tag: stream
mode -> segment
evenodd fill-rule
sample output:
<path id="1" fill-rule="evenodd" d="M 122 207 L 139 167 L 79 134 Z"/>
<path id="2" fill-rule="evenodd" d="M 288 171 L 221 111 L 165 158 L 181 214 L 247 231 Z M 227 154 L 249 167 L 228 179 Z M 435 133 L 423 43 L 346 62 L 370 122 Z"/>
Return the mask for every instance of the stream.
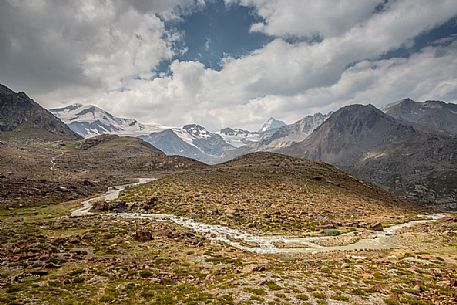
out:
<path id="1" fill-rule="evenodd" d="M 148 219 L 156 221 L 169 221 L 190 229 L 203 235 L 211 241 L 222 242 L 234 247 L 242 250 L 259 254 L 278 254 L 311 253 L 345 251 L 370 250 L 374 250 L 398 248 L 402 247 L 396 235 L 399 230 L 419 224 L 436 221 L 446 216 L 446 214 L 438 214 L 418 215 L 424 220 L 417 220 L 391 226 L 383 231 L 374 231 L 369 238 L 361 238 L 354 242 L 345 245 L 327 246 L 319 245 L 318 241 L 328 241 L 337 238 L 356 236 L 357 232 L 352 232 L 340 235 L 336 237 L 323 236 L 319 237 L 298 237 L 283 235 L 257 235 L 220 225 L 201 223 L 190 218 L 168 214 L 124 213 L 110 213 L 107 215 L 129 219 Z M 110 201 L 117 199 L 121 191 L 133 187 L 155 180 L 150 178 L 139 178 L 138 182 L 114 187 L 110 188 L 106 193 L 97 197 L 86 200 L 81 203 L 82 207 L 71 212 L 71 217 L 80 217 L 95 214 L 90 211 L 94 202 L 102 200 Z"/>

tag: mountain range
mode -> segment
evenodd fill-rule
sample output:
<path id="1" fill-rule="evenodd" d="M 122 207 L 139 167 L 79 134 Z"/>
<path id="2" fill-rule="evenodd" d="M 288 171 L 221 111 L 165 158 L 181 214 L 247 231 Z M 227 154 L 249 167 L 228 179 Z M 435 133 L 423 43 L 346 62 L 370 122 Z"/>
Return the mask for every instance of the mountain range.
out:
<path id="1" fill-rule="evenodd" d="M 226 160 L 238 154 L 237 148 L 255 143 L 272 135 L 278 128 L 286 126 L 284 122 L 271 118 L 256 132 L 240 129 L 225 128 L 217 132 L 210 132 L 202 126 L 195 124 L 189 124 L 182 127 L 168 127 L 155 124 L 143 124 L 134 119 L 119 118 L 96 106 L 90 105 L 73 104 L 62 108 L 48 110 L 68 125 L 68 127 L 76 133 L 86 138 L 103 134 L 113 134 L 138 137 L 150 143 L 168 155 L 180 155 L 211 164 Z"/>
<path id="2" fill-rule="evenodd" d="M 409 98 L 389 104 L 381 110 L 371 105 L 350 105 L 328 114 L 315 113 L 289 125 L 271 117 L 257 132 L 238 128 L 225 128 L 217 132 L 211 132 L 198 124 L 189 124 L 182 127 L 167 127 L 154 124 L 143 124 L 134 119 L 118 118 L 95 106 L 72 105 L 47 111 L 28 97 L 25 93 L 15 93 L 2 85 L 0 92 L 1 138 L 53 141 L 60 140 L 67 141 L 80 140 L 82 135 L 88 142 L 104 134 L 132 136 L 140 139 L 139 146 L 144 141 L 168 155 L 177 155 L 212 164 L 226 161 L 245 154 L 262 151 L 279 153 L 301 158 L 329 163 L 360 178 L 377 184 L 417 202 L 448 208 L 456 208 L 457 196 L 457 108 L 455 104 L 438 101 L 414 102 Z M 107 138 L 102 142 L 123 143 L 115 138 Z"/>
<path id="3" fill-rule="evenodd" d="M 191 124 L 178 128 L 168 128 L 157 125 L 149 126 L 139 123 L 135 120 L 117 118 L 95 106 L 79 106 L 83 111 L 64 116 L 70 106 L 50 111 L 66 122 L 72 130 L 86 137 L 96 133 L 134 134 L 169 155 L 181 155 L 211 164 L 222 162 L 249 153 L 261 151 L 276 152 L 297 157 L 331 163 L 348 172 L 363 179 L 376 183 L 408 198 L 426 204 L 438 204 L 442 206 L 453 206 L 457 200 L 457 142 L 455 136 L 457 132 L 457 105 L 438 101 L 416 102 L 410 99 L 405 99 L 389 104 L 381 110 L 371 105 L 352 105 L 344 107 L 333 113 L 325 114 L 317 113 L 306 117 L 290 125 L 271 117 L 257 132 L 238 128 L 225 128 L 216 133 L 210 132 L 200 125 Z M 109 118 L 98 122 L 88 115 L 88 109 L 94 109 L 103 114 L 102 118 Z M 98 124 L 98 128 L 87 129 L 88 124 Z"/>

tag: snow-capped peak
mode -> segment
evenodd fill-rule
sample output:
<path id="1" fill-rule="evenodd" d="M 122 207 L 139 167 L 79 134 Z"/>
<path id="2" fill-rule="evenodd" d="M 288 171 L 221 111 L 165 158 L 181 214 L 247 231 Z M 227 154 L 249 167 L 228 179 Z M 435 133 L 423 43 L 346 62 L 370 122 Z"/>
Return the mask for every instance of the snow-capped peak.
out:
<path id="1" fill-rule="evenodd" d="M 62 108 L 52 109 L 48 110 L 69 126 L 72 130 L 85 137 L 87 137 L 102 134 L 115 134 L 132 135 L 134 136 L 159 131 L 166 129 L 162 126 L 156 125 L 147 125 L 140 123 L 136 120 L 116 117 L 112 115 L 108 112 L 96 106 L 92 105 L 73 104 Z"/>
<path id="2" fill-rule="evenodd" d="M 248 130 L 237 128 L 232 128 L 228 127 L 220 130 L 219 134 L 226 142 L 235 147 L 239 147 L 256 142 L 260 140 L 260 134 L 257 132 L 251 132 Z"/>
<path id="3" fill-rule="evenodd" d="M 211 133 L 208 131 L 202 126 L 195 124 L 190 124 L 183 126 L 182 130 L 183 129 L 186 130 L 190 135 L 196 138 L 205 139 L 211 137 Z"/>
<path id="4" fill-rule="evenodd" d="M 270 130 L 277 129 L 279 128 L 287 125 L 285 122 L 278 120 L 272 117 L 269 118 L 267 122 L 265 122 L 259 131 L 259 133 L 262 133 Z"/>

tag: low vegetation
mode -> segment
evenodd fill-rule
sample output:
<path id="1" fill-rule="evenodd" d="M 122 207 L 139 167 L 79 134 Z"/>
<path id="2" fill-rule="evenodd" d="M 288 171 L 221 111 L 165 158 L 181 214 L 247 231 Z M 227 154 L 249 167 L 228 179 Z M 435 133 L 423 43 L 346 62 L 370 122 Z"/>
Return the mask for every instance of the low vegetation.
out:
<path id="1" fill-rule="evenodd" d="M 409 229 L 399 236 L 408 248 L 388 251 L 369 251 L 292 256 L 255 255 L 234 249 L 224 244 L 212 243 L 200 235 L 171 223 L 140 220 L 125 220 L 104 215 L 80 218 L 68 218 L 69 211 L 77 207 L 77 201 L 47 207 L 25 208 L 0 211 L 0 233 L 2 237 L 0 264 L 0 303 L 5 304 L 372 304 L 455 304 L 457 297 L 455 275 L 457 271 L 457 252 L 456 215 L 436 223 L 429 223 Z M 138 240 L 138 231 L 150 233 L 148 240 Z"/>
<path id="2" fill-rule="evenodd" d="M 266 233 L 291 234 L 307 234 L 319 231 L 328 235 L 335 235 L 356 227 L 370 228 L 379 223 L 389 226 L 394 223 L 403 222 L 414 218 L 421 209 L 410 203 L 392 195 L 377 187 L 359 181 L 339 171 L 330 165 L 270 154 L 256 154 L 246 156 L 231 162 L 204 170 L 169 175 L 149 184 L 123 192 L 118 201 L 131 202 L 142 202 L 157 196 L 158 201 L 151 213 L 169 213 L 188 217 L 205 222 L 225 225 L 250 231 L 260 231 Z"/>

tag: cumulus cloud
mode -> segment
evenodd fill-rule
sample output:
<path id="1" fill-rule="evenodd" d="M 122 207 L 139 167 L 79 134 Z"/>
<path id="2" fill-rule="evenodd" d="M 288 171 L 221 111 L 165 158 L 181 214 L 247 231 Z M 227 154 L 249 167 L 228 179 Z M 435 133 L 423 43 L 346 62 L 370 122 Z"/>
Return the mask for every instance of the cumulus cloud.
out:
<path id="1" fill-rule="evenodd" d="M 164 23 L 158 16 L 162 14 L 171 16 L 175 8 L 183 10 L 199 3 L 192 0 L 154 1 L 133 0 L 129 1 L 103 1 L 89 0 L 69 1 L 47 0 L 28 1 L 24 0 L 9 0 L 0 2 L 0 79 L 19 89 L 31 91 L 36 94 L 69 90 L 68 95 L 78 94 L 78 90 L 100 88 L 106 90 L 121 87 L 127 79 L 134 77 L 148 77 L 161 60 L 170 59 L 174 53 L 172 45 L 177 33 L 166 33 Z"/>
<path id="2" fill-rule="evenodd" d="M 387 51 L 412 44 L 414 37 L 443 23 L 457 15 L 457 3 L 452 0 L 407 0 L 389 1 L 380 9 L 379 4 L 385 1 L 332 1 L 226 0 L 230 4 L 250 6 L 266 21 L 261 24 L 254 24 L 251 30 L 261 31 L 276 37 L 271 43 L 240 58 L 224 58 L 221 70 L 213 70 L 196 61 L 172 60 L 169 75 L 155 75 L 152 71 L 162 59 L 171 59 L 176 52 L 171 37 L 179 38 L 178 34 L 166 33 L 162 16 L 178 16 L 205 4 L 200 1 L 176 1 L 171 2 L 153 1 L 109 1 L 99 14 L 99 1 L 87 7 L 76 6 L 77 14 L 67 15 L 55 17 L 45 20 L 37 18 L 17 26 L 14 35 L 0 23 L 0 38 L 7 37 L 8 44 L 0 48 L 0 55 L 6 54 L 8 60 L 0 60 L 0 80 L 19 78 L 26 73 L 42 73 L 43 79 L 20 83 L 47 89 L 35 91 L 39 101 L 48 106 L 73 102 L 96 104 L 116 114 L 136 118 L 142 121 L 174 125 L 197 122 L 214 130 L 226 126 L 256 129 L 268 116 L 275 116 L 290 122 L 317 111 L 329 111 L 350 103 L 372 103 L 379 106 L 391 101 L 408 96 L 420 100 L 430 98 L 455 99 L 457 87 L 457 47 L 452 41 L 427 47 L 408 58 L 378 59 Z M 52 4 L 44 0 L 20 13 L 24 16 L 44 16 L 43 7 L 49 9 Z M 312 37 L 318 35 L 320 40 L 289 42 L 286 38 L 291 36 Z M 63 19 L 68 19 L 72 25 L 62 29 Z M 18 1 L 8 2 L 7 8 L 18 5 Z M 25 50 L 24 45 L 30 48 L 39 46 L 35 52 Z M 30 62 L 30 66 L 21 64 L 20 60 Z M 23 71 L 13 71 L 16 64 Z M 0 18 L 1 23 L 10 22 Z"/>
<path id="3" fill-rule="evenodd" d="M 273 105 L 273 111 L 280 114 L 284 117 L 294 121 L 297 112 L 312 113 L 318 111 L 328 112 L 350 104 L 366 104 L 371 103 L 380 108 L 390 102 L 409 97 L 418 101 L 424 101 L 430 99 L 438 99 L 448 101 L 456 101 L 457 91 L 457 41 L 446 47 L 427 47 L 408 58 L 394 58 L 382 60 L 363 61 L 346 70 L 341 76 L 338 82 L 330 86 L 309 89 L 302 93 L 289 97 L 286 104 L 283 96 L 268 96 L 252 102 L 252 108 L 265 107 Z"/>
<path id="4" fill-rule="evenodd" d="M 245 6 L 255 7 L 259 16 L 263 18 L 265 22 L 253 24 L 251 30 L 254 31 L 260 31 L 275 36 L 292 36 L 307 37 L 320 36 L 324 38 L 340 35 L 355 25 L 368 19 L 379 5 L 383 4 L 384 0 L 312 0 L 308 1 L 296 0 L 225 0 L 228 4 L 238 3 Z"/>

